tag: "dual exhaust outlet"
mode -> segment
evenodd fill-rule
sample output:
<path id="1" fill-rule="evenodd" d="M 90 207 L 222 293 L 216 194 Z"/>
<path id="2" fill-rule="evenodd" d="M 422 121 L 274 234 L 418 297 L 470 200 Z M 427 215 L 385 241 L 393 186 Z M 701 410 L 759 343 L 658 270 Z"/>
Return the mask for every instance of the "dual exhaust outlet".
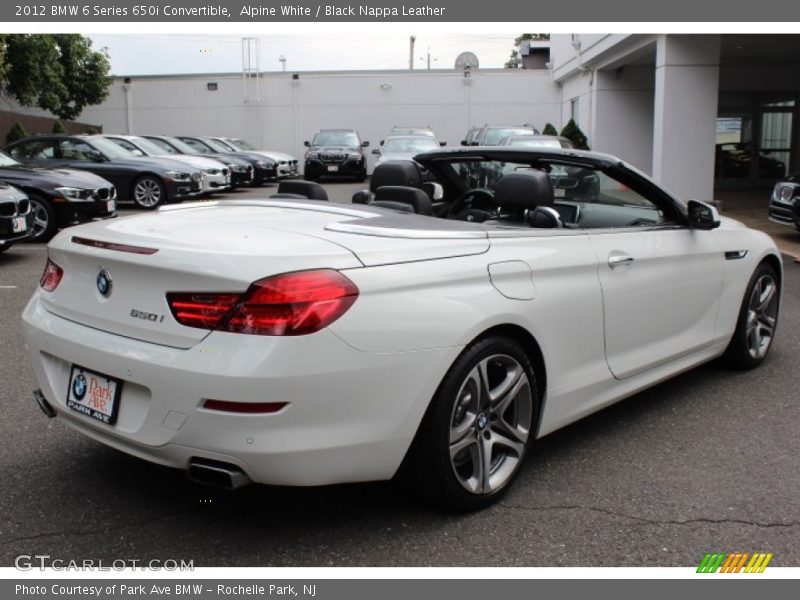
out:
<path id="1" fill-rule="evenodd" d="M 233 490 L 243 487 L 251 483 L 249 477 L 237 466 L 226 462 L 209 459 L 195 457 L 190 460 L 187 472 L 188 479 L 194 482 L 220 489 Z M 46 398 L 40 389 L 36 389 L 33 393 L 34 398 L 41 411 L 49 418 L 56 418 L 56 412 Z"/>

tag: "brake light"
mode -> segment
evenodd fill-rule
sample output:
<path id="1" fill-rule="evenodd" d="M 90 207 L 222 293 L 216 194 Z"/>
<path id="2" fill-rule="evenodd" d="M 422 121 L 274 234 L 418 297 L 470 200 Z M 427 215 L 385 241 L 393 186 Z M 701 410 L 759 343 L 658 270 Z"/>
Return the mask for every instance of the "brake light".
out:
<path id="1" fill-rule="evenodd" d="M 58 286 L 63 276 L 63 269 L 56 264 L 48 257 L 45 268 L 40 280 L 40 284 L 41 288 L 48 292 L 53 292 Z"/>
<path id="2" fill-rule="evenodd" d="M 167 297 L 171 310 L 177 321 L 185 326 L 244 334 L 276 336 L 295 336 L 311 334 L 328 326 L 342 316 L 354 304 L 359 292 L 354 283 L 336 270 L 320 270 L 296 272 L 269 277 L 255 282 L 243 295 L 227 293 L 170 293 Z"/>
<path id="3" fill-rule="evenodd" d="M 286 406 L 287 402 L 256 402 L 252 403 L 229 401 L 210 399 L 205 399 L 201 408 L 208 410 L 246 414 L 269 414 L 278 412 Z"/>

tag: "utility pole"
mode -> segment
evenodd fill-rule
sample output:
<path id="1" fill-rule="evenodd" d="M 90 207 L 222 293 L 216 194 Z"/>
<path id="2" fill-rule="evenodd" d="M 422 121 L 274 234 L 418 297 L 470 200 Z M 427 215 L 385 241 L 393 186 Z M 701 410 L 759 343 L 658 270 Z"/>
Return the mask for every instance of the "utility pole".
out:
<path id="1" fill-rule="evenodd" d="M 415 40 L 416 40 L 415 36 L 410 36 L 410 44 L 409 65 L 409 69 L 412 70 L 414 69 L 414 54 Z"/>

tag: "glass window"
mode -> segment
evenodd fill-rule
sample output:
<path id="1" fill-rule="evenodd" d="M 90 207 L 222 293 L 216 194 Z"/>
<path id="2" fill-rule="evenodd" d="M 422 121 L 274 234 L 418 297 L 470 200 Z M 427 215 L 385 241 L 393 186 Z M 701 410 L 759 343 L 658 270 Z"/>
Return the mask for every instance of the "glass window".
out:
<path id="1" fill-rule="evenodd" d="M 34 140 L 16 146 L 9 150 L 9 154 L 14 158 L 21 161 L 40 159 L 50 159 L 54 158 L 54 146 L 52 140 Z"/>
<path id="2" fill-rule="evenodd" d="M 155 138 L 147 138 L 150 142 L 159 148 L 162 154 L 177 154 L 178 152 L 174 147 L 164 140 L 159 139 Z"/>
<path id="3" fill-rule="evenodd" d="M 62 159 L 69 160 L 90 161 L 94 150 L 89 144 L 79 140 L 65 139 L 59 140 L 60 156 Z"/>
<path id="4" fill-rule="evenodd" d="M 489 146 L 494 145 L 498 145 L 503 138 L 518 136 L 530 135 L 534 132 L 529 128 L 491 128 L 486 131 L 486 134 L 482 144 Z"/>
<path id="5" fill-rule="evenodd" d="M 208 154 L 212 151 L 204 144 L 198 140 L 190 138 L 184 138 L 180 141 L 184 142 L 192 148 L 198 153 L 203 154 Z"/>
<path id="6" fill-rule="evenodd" d="M 573 121 L 578 125 L 580 124 L 580 98 L 577 97 L 570 100 L 570 114 Z"/>
<path id="7" fill-rule="evenodd" d="M 389 138 L 385 141 L 384 148 L 384 153 L 402 153 L 411 154 L 436 149 L 440 146 L 431 138 Z"/>
<path id="8" fill-rule="evenodd" d="M 359 139 L 355 132 L 349 131 L 320 131 L 315 136 L 312 142 L 313 146 L 340 146 L 356 148 L 360 146 Z"/>

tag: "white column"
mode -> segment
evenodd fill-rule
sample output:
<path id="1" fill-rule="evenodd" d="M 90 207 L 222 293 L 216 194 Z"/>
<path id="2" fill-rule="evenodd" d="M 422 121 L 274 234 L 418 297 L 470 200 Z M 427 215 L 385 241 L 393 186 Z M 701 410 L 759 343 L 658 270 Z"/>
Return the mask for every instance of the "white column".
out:
<path id="1" fill-rule="evenodd" d="M 653 178 L 684 199 L 713 200 L 715 137 L 718 100 L 720 44 L 720 35 L 661 35 L 657 42 L 654 111 L 653 150 Z"/>

